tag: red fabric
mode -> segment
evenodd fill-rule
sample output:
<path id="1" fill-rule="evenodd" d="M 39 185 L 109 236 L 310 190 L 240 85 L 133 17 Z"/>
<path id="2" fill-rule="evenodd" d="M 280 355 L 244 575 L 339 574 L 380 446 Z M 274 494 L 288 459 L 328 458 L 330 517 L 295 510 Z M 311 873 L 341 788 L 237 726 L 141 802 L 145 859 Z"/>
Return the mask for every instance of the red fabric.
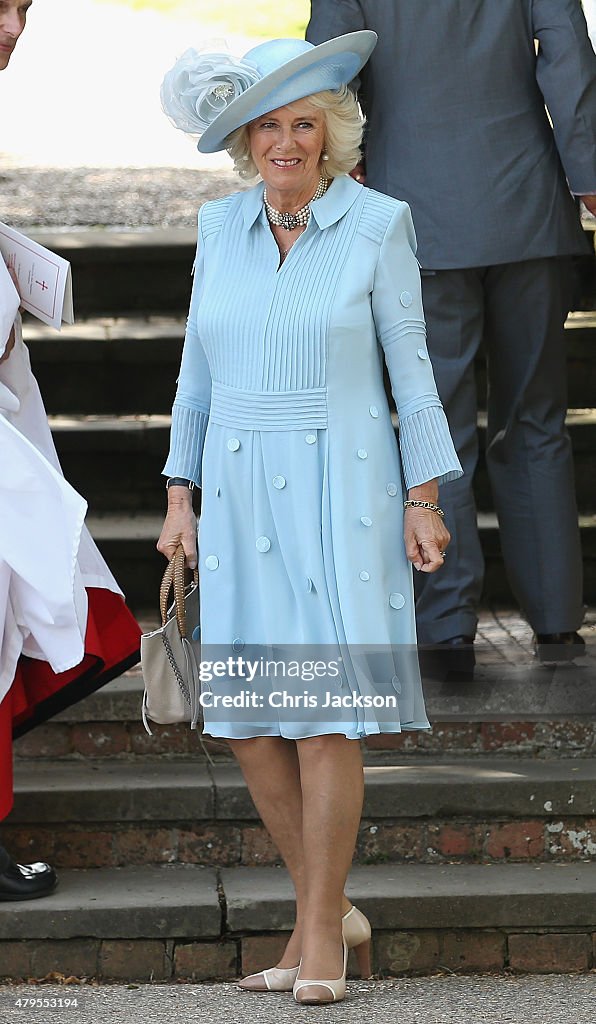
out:
<path id="1" fill-rule="evenodd" d="M 13 769 L 12 746 L 13 708 L 13 688 L 11 688 L 0 704 L 0 822 L 8 815 L 13 805 Z M 24 709 L 22 705 L 17 708 L 18 713 Z"/>
<path id="2" fill-rule="evenodd" d="M 0 821 L 8 814 L 13 803 L 12 766 L 12 730 L 24 726 L 46 700 L 61 691 L 65 691 L 62 707 L 72 704 L 88 694 L 88 687 L 77 696 L 77 681 L 91 682 L 93 691 L 111 680 L 117 673 L 118 667 L 138 657 L 140 645 L 140 628 L 121 597 L 105 589 L 88 588 L 89 605 L 84 658 L 77 666 L 65 672 L 57 674 L 52 671 L 48 663 L 22 656 L 19 661 L 13 685 L 0 705 Z"/>

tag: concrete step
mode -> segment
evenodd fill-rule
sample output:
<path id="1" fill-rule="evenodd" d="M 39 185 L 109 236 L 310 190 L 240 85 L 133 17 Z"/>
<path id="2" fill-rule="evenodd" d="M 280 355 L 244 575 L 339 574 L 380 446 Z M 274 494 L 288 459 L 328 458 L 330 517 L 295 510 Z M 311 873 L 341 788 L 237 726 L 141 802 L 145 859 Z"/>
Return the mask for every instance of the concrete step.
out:
<path id="1" fill-rule="evenodd" d="M 233 978 L 275 963 L 294 921 L 292 890 L 286 872 L 276 868 L 232 868 L 221 871 L 186 865 L 62 871 L 59 890 L 42 900 L 7 905 L 0 919 L 0 972 L 3 977 L 43 976 L 52 971 L 102 979 L 144 980 Z M 382 865 L 353 867 L 346 892 L 370 919 L 373 929 L 374 971 L 392 974 L 429 974 L 441 968 L 451 972 L 516 970 L 530 957 L 534 971 L 590 971 L 594 963 L 591 933 L 595 930 L 596 885 L 591 864 L 548 865 L 507 864 L 503 865 Z"/>
<path id="2" fill-rule="evenodd" d="M 99 547 L 123 589 L 131 606 L 135 608 L 145 608 L 158 591 L 164 567 L 163 558 L 155 548 L 164 518 L 158 513 L 132 513 L 124 511 L 87 516 L 87 523 Z M 515 603 L 506 578 L 502 560 L 496 516 L 490 513 L 479 513 L 478 520 L 480 534 L 486 565 L 484 599 L 488 603 L 512 607 Z M 580 515 L 580 526 L 584 563 L 584 598 L 589 603 L 596 603 L 596 515 Z"/>
<path id="3" fill-rule="evenodd" d="M 161 472 L 168 453 L 171 417 L 166 414 L 117 416 L 74 415 L 50 416 L 50 423 L 63 470 L 69 480 L 86 498 L 92 512 L 109 512 L 113 508 L 162 512 L 165 506 L 164 483 Z M 596 409 L 573 409 L 567 415 L 567 424 L 573 444 L 578 508 L 584 513 L 596 508 Z M 492 499 L 484 454 L 486 438 L 486 413 L 479 414 L 480 459 L 475 481 L 475 490 L 478 508 L 483 511 L 492 510 Z"/>
<path id="4" fill-rule="evenodd" d="M 183 862 L 215 867 L 279 863 L 279 856 L 260 821 L 238 767 L 234 764 L 199 765 L 195 763 L 59 763 L 19 762 L 15 779 L 15 806 L 3 826 L 3 841 L 18 860 L 28 861 L 37 848 L 58 868 L 113 867 L 134 864 Z M 369 763 L 365 768 L 365 797 L 354 862 L 481 863 L 589 860 L 596 857 L 596 758 L 555 760 L 497 759 L 394 759 L 389 763 Z"/>
<path id="5" fill-rule="evenodd" d="M 57 414 L 108 414 L 112 415 L 169 413 L 175 389 L 184 333 L 184 317 L 147 316 L 143 319 L 138 316 L 106 317 L 79 322 L 72 327 L 64 327 L 60 334 L 32 320 L 27 323 L 25 333 L 35 371 L 49 412 Z M 573 314 L 568 320 L 566 333 L 570 408 L 587 408 L 593 405 L 596 392 L 596 312 Z M 486 383 L 483 357 L 479 356 L 477 363 L 477 388 L 480 405 L 484 404 Z"/>

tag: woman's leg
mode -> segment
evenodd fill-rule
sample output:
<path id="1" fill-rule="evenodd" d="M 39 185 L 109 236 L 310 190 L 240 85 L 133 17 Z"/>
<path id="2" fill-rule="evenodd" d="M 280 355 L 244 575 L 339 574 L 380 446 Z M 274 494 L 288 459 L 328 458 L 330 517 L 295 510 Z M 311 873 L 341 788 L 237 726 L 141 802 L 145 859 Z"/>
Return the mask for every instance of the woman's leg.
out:
<path id="1" fill-rule="evenodd" d="M 296 967 L 300 959 L 302 920 L 306 899 L 304 872 L 302 806 L 303 798 L 296 742 L 279 737 L 258 737 L 251 739 L 227 740 L 240 766 L 244 777 L 258 812 L 281 855 L 291 877 L 296 895 L 296 924 L 283 955 L 277 966 L 283 968 Z M 342 892 L 341 913 L 345 914 L 352 906 Z"/>
<path id="2" fill-rule="evenodd" d="M 312 737 L 297 741 L 302 795 L 302 834 L 303 868 L 301 882 L 305 889 L 305 904 L 302 915 L 302 963 L 299 977 L 309 979 L 335 979 L 341 976 L 343 966 L 341 936 L 341 916 L 344 911 L 343 891 L 351 864 L 362 810 L 364 783 L 360 743 L 338 734 Z M 309 987 L 301 991 L 302 997 L 317 996 L 329 998 L 328 990 Z"/>
<path id="3" fill-rule="evenodd" d="M 285 951 L 277 966 L 284 968 L 296 967 L 301 956 L 301 916 L 304 903 L 304 867 L 302 849 L 302 794 L 300 782 L 300 770 L 295 742 L 281 737 L 256 737 L 251 739 L 227 740 L 238 761 L 257 811 L 280 853 L 291 877 L 296 895 L 296 924 Z"/>

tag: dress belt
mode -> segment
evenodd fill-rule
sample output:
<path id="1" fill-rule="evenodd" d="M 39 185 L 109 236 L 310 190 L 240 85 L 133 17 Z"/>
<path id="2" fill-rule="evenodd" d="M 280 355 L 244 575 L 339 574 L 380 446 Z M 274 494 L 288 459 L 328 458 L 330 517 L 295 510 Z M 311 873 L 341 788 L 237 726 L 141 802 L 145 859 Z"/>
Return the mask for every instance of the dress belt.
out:
<path id="1" fill-rule="evenodd" d="M 214 381 L 212 385 L 211 402 L 209 417 L 211 422 L 225 426 L 264 431 L 315 429 L 327 429 L 327 388 L 316 388 L 291 391 L 269 392 L 249 391 L 228 386 Z"/>

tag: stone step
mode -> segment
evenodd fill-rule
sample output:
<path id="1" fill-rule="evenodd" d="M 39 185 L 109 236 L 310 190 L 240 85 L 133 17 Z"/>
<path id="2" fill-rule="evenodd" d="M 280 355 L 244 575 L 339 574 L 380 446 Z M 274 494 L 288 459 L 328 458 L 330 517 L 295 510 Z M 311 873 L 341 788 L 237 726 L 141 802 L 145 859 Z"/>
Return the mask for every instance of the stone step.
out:
<path id="1" fill-rule="evenodd" d="M 76 313 L 78 317 L 108 314 L 112 316 L 134 313 L 186 313 L 190 291 L 190 274 L 196 247 L 196 225 L 188 228 L 157 229 L 122 231 L 107 229 L 83 230 L 66 230 L 38 229 L 31 231 L 31 236 L 71 262 Z M 576 257 L 573 302 L 575 310 L 590 310 L 596 302 L 596 262 L 593 256 Z"/>
<path id="2" fill-rule="evenodd" d="M 132 608 L 147 608 L 148 603 L 157 594 L 164 568 L 163 558 L 155 548 L 164 518 L 158 513 L 131 513 L 125 511 L 87 516 L 87 523 L 99 547 L 119 582 Z M 515 603 L 505 576 L 500 547 L 497 519 L 493 514 L 480 512 L 478 516 L 479 531 L 486 564 L 484 598 L 487 603 L 511 606 Z M 579 515 L 584 564 L 584 598 L 589 603 L 596 603 L 596 515 Z"/>
<path id="3" fill-rule="evenodd" d="M 74 303 L 76 318 L 105 315 L 114 316 L 135 314 L 144 316 L 154 313 L 172 315 L 186 314 L 191 288 L 191 273 L 196 247 L 196 226 L 185 229 L 153 229 L 141 231 L 87 230 L 70 231 L 38 230 L 30 232 L 32 237 L 70 261 L 72 267 Z"/>
<path id="4" fill-rule="evenodd" d="M 4 977 L 43 977 L 50 972 L 101 979 L 149 980 L 235 978 L 276 962 L 294 922 L 294 906 L 289 878 L 281 869 L 237 867 L 220 871 L 188 865 L 62 871 L 58 890 L 46 899 L 7 905 L 0 919 L 0 974 Z M 596 883 L 592 864 L 560 864 L 354 866 L 349 878 L 346 893 L 370 918 L 373 929 L 374 971 L 392 974 L 429 974 L 441 969 L 451 972 L 525 970 L 544 971 L 590 971 L 594 964 L 592 940 Z"/>
<path id="5" fill-rule="evenodd" d="M 167 415 L 87 416 L 73 414 L 69 416 L 51 416 L 50 421 L 59 457 L 66 477 L 87 500 L 92 512 L 108 512 L 113 508 L 162 512 L 165 508 L 164 483 L 161 472 L 168 453 L 171 417 Z M 596 507 L 596 408 L 569 411 L 567 423 L 573 445 L 578 506 L 581 511 L 589 512 Z M 486 435 L 486 415 L 482 412 L 479 417 L 480 458 L 475 480 L 475 490 L 478 508 L 483 511 L 492 510 L 492 499 L 484 454 Z"/>
<path id="6" fill-rule="evenodd" d="M 261 824 L 240 771 L 235 764 L 158 763 L 59 763 L 19 762 L 15 778 L 15 807 L 3 825 L 3 841 L 19 861 L 29 861 L 37 848 L 58 868 L 114 867 L 135 864 L 182 862 L 216 867 L 279 863 L 279 855 Z M 364 808 L 356 845 L 355 862 L 473 863 L 579 861 L 596 857 L 596 758 L 550 760 L 502 759 L 401 759 L 394 757 L 391 762 L 366 765 Z"/>
<path id="7" fill-rule="evenodd" d="M 26 324 L 25 335 L 31 354 L 32 362 L 49 414 L 166 414 L 170 412 L 180 360 L 184 331 L 184 318 L 167 316 L 104 318 L 81 321 L 71 327 L 64 327 L 60 334 L 32 319 Z M 596 312 L 574 313 L 568 320 L 566 334 L 570 408 L 592 407 L 596 391 Z M 480 405 L 484 404 L 486 383 L 483 359 L 477 359 L 477 387 Z"/>
<path id="8" fill-rule="evenodd" d="M 63 327 L 60 334 L 34 321 L 27 322 L 24 332 L 31 356 L 32 366 L 40 387 L 48 413 L 112 415 L 141 414 L 169 414 L 176 387 L 184 334 L 184 322 L 181 318 L 155 317 L 145 319 L 127 317 L 118 319 L 95 319 Z"/>

